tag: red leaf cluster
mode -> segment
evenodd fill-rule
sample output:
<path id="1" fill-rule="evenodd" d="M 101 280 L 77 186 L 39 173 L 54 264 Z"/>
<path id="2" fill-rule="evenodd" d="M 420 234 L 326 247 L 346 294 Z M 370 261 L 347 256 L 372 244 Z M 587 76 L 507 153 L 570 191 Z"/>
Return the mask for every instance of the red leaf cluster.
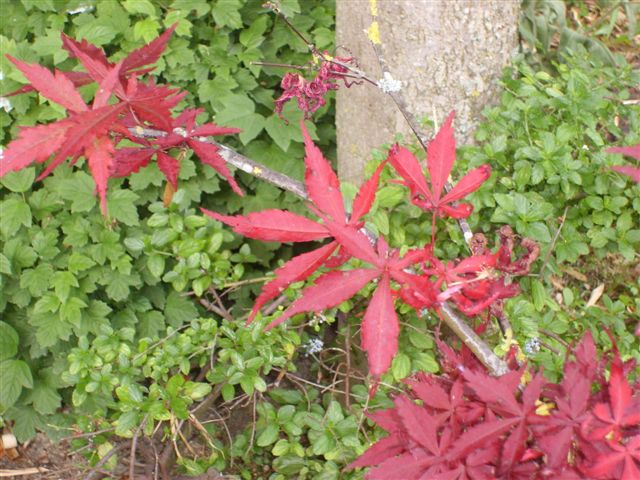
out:
<path id="1" fill-rule="evenodd" d="M 275 102 L 275 112 L 281 116 L 284 105 L 293 98 L 297 99 L 298 106 L 305 114 L 305 118 L 309 118 L 311 114 L 326 104 L 325 95 L 330 90 L 337 90 L 339 87 L 337 80 L 342 79 L 347 87 L 351 86 L 346 79 L 347 68 L 339 64 L 348 64 L 352 62 L 353 58 L 343 58 L 337 57 L 332 61 L 322 60 L 321 65 L 314 79 L 309 81 L 299 74 L 293 73 L 287 73 L 283 78 L 281 82 L 282 94 Z M 324 56 L 328 57 L 328 52 L 324 52 Z"/>
<path id="2" fill-rule="evenodd" d="M 225 216 L 205 210 L 206 214 L 230 226 L 239 234 L 266 241 L 301 242 L 330 239 L 328 243 L 312 251 L 296 256 L 275 271 L 276 278 L 264 286 L 249 317 L 249 322 L 253 320 L 262 306 L 275 298 L 292 283 L 305 280 L 322 267 L 334 269 L 317 277 L 269 328 L 278 325 L 294 315 L 307 312 L 317 312 L 334 307 L 354 296 L 368 284 L 375 283 L 375 289 L 363 318 L 361 334 L 362 347 L 367 354 L 370 373 L 376 378 L 388 369 L 398 347 L 399 324 L 394 304 L 398 298 L 420 312 L 426 308 L 437 308 L 441 302 L 451 298 L 461 310 L 469 315 L 475 315 L 495 304 L 494 315 L 500 314 L 499 301 L 518 293 L 517 286 L 505 284 L 504 274 L 525 274 L 537 256 L 537 246 L 527 239 L 522 242 L 527 252 L 520 260 L 512 260 L 514 237 L 512 232 L 504 230 L 499 250 L 494 255 L 480 241 L 472 257 L 445 265 L 434 256 L 431 243 L 401 254 L 399 250 L 390 248 L 382 236 L 374 243 L 364 228 L 363 216 L 371 209 L 382 170 L 388 162 L 382 162 L 371 178 L 362 185 L 353 203 L 351 214 L 347 215 L 337 176 L 318 148 L 312 142 L 302 121 L 302 130 L 305 143 L 305 182 L 310 202 L 309 209 L 320 218 L 318 222 L 287 211 L 273 210 L 252 213 L 246 216 Z M 428 188 L 417 160 L 405 150 L 395 146 L 387 159 L 398 171 L 412 192 L 412 198 L 441 215 L 457 215 L 461 212 L 471 212 L 470 206 L 449 205 L 479 187 L 489 173 L 488 168 L 481 168 L 466 175 L 450 193 L 441 198 L 441 194 L 455 160 L 455 146 L 450 116 L 429 147 L 429 166 L 432 188 Z M 344 270 L 338 269 L 351 258 L 361 261 L 359 268 Z"/>
<path id="3" fill-rule="evenodd" d="M 522 368 L 498 378 L 488 375 L 478 363 L 468 361 L 471 357 L 458 354 L 440 342 L 441 351 L 445 354 L 445 375 L 421 375 L 407 382 L 412 393 L 396 396 L 393 408 L 371 413 L 370 418 L 390 434 L 371 447 L 349 467 L 374 467 L 364 477 L 371 480 L 412 479 L 446 480 L 535 479 L 612 479 L 633 480 L 640 478 L 640 400 L 638 388 L 630 385 L 624 374 L 624 367 L 615 348 L 608 382 L 604 378 L 602 361 L 598 360 L 592 336 L 588 333 L 574 351 L 574 360 L 566 361 L 562 383 L 548 383 L 539 372 L 532 376 Z M 601 391 L 594 393 L 593 385 L 601 385 Z"/>
<path id="4" fill-rule="evenodd" d="M 179 161 L 168 154 L 171 148 L 192 148 L 203 162 L 209 165 L 226 178 L 237 193 L 242 194 L 215 145 L 202 141 L 201 136 L 234 134 L 240 130 L 221 127 L 211 123 L 195 127 L 195 117 L 201 111 L 189 109 L 174 119 L 171 111 L 187 93 L 169 87 L 157 85 L 152 80 L 145 82 L 139 80 L 139 76 L 149 72 L 164 50 L 176 26 L 175 24 L 155 40 L 131 53 L 117 64 L 110 63 L 101 49 L 84 41 L 78 42 L 62 34 L 62 44 L 71 56 L 79 60 L 86 72 L 52 72 L 38 64 L 29 64 L 6 55 L 31 83 L 12 94 L 34 91 L 67 109 L 68 117 L 53 123 L 31 127 L 22 127 L 18 138 L 9 144 L 0 163 L 0 177 L 35 163 L 43 163 L 54 156 L 37 179 L 42 179 L 69 157 L 72 163 L 84 156 L 95 182 L 103 213 L 106 214 L 106 195 L 108 179 L 128 175 L 147 165 L 155 154 L 160 169 L 175 190 L 180 167 Z M 154 139 L 141 139 L 130 134 L 129 127 L 151 128 L 168 133 L 167 137 Z M 77 88 L 93 82 L 100 85 L 91 105 L 86 104 Z M 125 138 L 139 144 L 140 148 L 115 148 Z M 183 127 L 185 133 L 181 136 L 175 133 L 176 127 Z M 116 101 L 109 102 L 113 95 Z"/>

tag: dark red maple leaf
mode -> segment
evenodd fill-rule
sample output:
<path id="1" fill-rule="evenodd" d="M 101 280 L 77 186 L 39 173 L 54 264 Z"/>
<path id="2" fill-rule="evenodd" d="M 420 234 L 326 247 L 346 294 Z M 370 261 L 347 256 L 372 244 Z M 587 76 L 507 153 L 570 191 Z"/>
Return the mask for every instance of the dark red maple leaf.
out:
<path id="1" fill-rule="evenodd" d="M 614 349 L 614 355 L 611 365 L 607 391 L 609 401 L 597 403 L 592 410 L 593 417 L 585 421 L 583 428 L 587 433 L 588 439 L 618 441 L 623 437 L 625 428 L 640 427 L 640 396 L 635 396 L 632 388 L 624 373 L 623 365 L 616 347 Z"/>
<path id="2" fill-rule="evenodd" d="M 576 440 L 581 431 L 583 423 L 587 420 L 592 396 L 591 387 L 599 372 L 593 339 L 589 331 L 574 350 L 576 361 L 566 361 L 564 367 L 564 375 L 560 385 L 550 385 L 545 395 L 556 406 L 551 411 L 537 416 L 532 419 L 534 431 L 538 447 L 545 453 L 547 466 L 551 469 L 562 469 L 566 464 L 569 457 L 576 457 L 578 447 Z"/>
<path id="3" fill-rule="evenodd" d="M 447 215 L 454 218 L 464 218 L 469 216 L 473 209 L 472 205 L 464 203 L 455 205 L 454 203 L 476 190 L 488 179 L 491 173 L 491 167 L 486 164 L 469 172 L 447 193 L 443 197 L 443 191 L 448 179 L 455 160 L 455 141 L 451 124 L 455 113 L 451 112 L 433 140 L 429 143 L 427 153 L 427 166 L 429 173 L 431 188 L 428 186 L 419 162 L 415 156 L 407 149 L 397 145 L 392 148 L 389 154 L 388 159 L 411 192 L 411 201 L 422 209 L 434 212 L 434 217 Z"/>

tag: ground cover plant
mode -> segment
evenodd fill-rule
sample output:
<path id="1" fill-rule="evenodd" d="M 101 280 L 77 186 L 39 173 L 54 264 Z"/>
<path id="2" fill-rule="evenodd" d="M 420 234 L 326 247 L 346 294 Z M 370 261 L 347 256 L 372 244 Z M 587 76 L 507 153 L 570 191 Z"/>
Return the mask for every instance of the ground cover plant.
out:
<path id="1" fill-rule="evenodd" d="M 590 252 L 604 259 L 616 254 L 627 267 L 637 258 L 638 187 L 632 183 L 635 170 L 614 153 L 635 154 L 637 109 L 625 106 L 638 72 L 602 70 L 571 56 L 581 75 L 557 63 L 557 72 L 534 72 L 524 63 L 517 64 L 521 77 L 505 76 L 504 104 L 490 112 L 477 137 L 504 127 L 504 136 L 462 151 L 457 165 L 451 113 L 428 145 L 392 145 L 372 162 L 371 177 L 358 189 L 341 184 L 313 137 L 313 122 L 332 103 L 324 95 L 352 80 L 374 82 L 354 61 L 317 48 L 287 16 L 297 8 L 294 1 L 273 14 L 309 47 L 315 69 L 306 76 L 285 74 L 272 117 L 288 132 L 298 129 L 305 150 L 297 149 L 303 184 L 215 142 L 214 135 L 238 135 L 250 154 L 252 138 L 231 118 L 219 114 L 214 121 L 150 71 L 190 12 L 155 39 L 125 56 L 62 35 L 61 45 L 86 71 L 53 72 L 30 61 L 9 59 L 31 84 L 18 90 L 24 99 L 33 91 L 65 108 L 39 118 L 49 123 L 24 127 L 3 152 L 3 218 L 2 223 L 3 339 L 0 369 L 9 381 L 0 398 L 3 422 L 24 442 L 41 429 L 83 453 L 93 466 L 88 475 L 172 477 L 175 462 L 188 475 L 219 471 L 245 478 L 399 478 L 438 478 L 633 478 L 640 470 L 638 454 L 637 314 L 637 284 L 619 279 L 598 310 L 597 288 L 578 293 L 562 276 L 565 268 Z M 244 177 L 236 180 L 226 163 L 304 198 L 316 221 L 306 216 L 299 202 L 255 212 L 265 191 Z M 270 242 L 323 242 L 317 249 L 290 247 L 293 257 L 264 277 L 272 246 L 243 242 L 222 224 L 249 238 Z M 239 42 L 248 48 L 252 28 L 256 10 L 239 6 L 210 12 L 223 28 L 248 17 Z M 564 215 L 554 233 L 546 219 L 560 193 L 580 215 Z M 520 99 L 528 94 L 546 115 L 534 118 Z M 144 12 L 128 6 L 146 17 L 133 32 L 152 26 L 155 6 Z M 248 189 L 246 215 L 232 215 L 243 200 L 228 200 Z M 568 126 L 547 120 L 564 117 L 564 109 L 581 112 Z M 523 114 L 523 129 L 512 132 L 504 124 Z M 594 99 L 615 94 L 624 100 L 614 106 Z M 618 214 L 614 237 L 607 233 L 614 220 L 604 210 Z M 591 293 L 580 316 L 577 297 Z M 562 437 L 561 449 L 550 448 L 550 439 Z M 580 243 L 569 256 L 559 246 Z M 254 303 L 248 295 L 266 281 Z M 59 166 L 67 157 L 80 168 Z M 616 139 L 627 146 L 604 149 Z M 303 110 L 291 117 L 292 101 Z M 554 91 L 568 91 L 563 103 Z M 232 186 L 220 184 L 216 171 Z M 402 94 L 386 85 L 387 94 Z"/>

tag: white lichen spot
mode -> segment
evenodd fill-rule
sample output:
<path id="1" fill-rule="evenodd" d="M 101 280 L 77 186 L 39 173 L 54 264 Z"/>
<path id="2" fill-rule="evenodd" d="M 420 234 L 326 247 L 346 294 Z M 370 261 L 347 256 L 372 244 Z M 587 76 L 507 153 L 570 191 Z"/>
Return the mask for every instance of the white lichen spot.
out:
<path id="1" fill-rule="evenodd" d="M 253 174 L 254 169 L 252 165 L 245 163 L 243 163 L 239 165 L 239 168 L 245 172 L 251 174 Z"/>
<path id="2" fill-rule="evenodd" d="M 5 97 L 0 97 L 0 108 L 4 109 L 6 112 L 10 112 L 13 108 L 9 99 Z"/>
<path id="3" fill-rule="evenodd" d="M 588 146 L 589 145 L 583 144 L 583 146 L 581 148 L 586 151 L 589 151 L 590 150 Z"/>
<path id="4" fill-rule="evenodd" d="M 67 10 L 66 13 L 70 15 L 74 15 L 91 11 L 95 8 L 91 5 L 83 5 L 71 10 Z"/>
<path id="5" fill-rule="evenodd" d="M 402 82 L 393 78 L 390 72 L 386 71 L 385 70 L 383 78 L 377 81 L 377 85 L 380 90 L 385 93 L 392 93 L 399 92 L 402 88 Z"/>
<path id="6" fill-rule="evenodd" d="M 473 237 L 473 233 L 469 231 L 465 231 L 467 232 L 464 232 L 464 236 L 465 240 L 467 243 L 470 242 Z"/>
<path id="7" fill-rule="evenodd" d="M 174 128 L 173 131 L 176 134 L 185 138 L 188 136 L 187 131 L 183 128 Z"/>
<path id="8" fill-rule="evenodd" d="M 4 148 L 0 147 L 0 161 L 4 159 Z"/>

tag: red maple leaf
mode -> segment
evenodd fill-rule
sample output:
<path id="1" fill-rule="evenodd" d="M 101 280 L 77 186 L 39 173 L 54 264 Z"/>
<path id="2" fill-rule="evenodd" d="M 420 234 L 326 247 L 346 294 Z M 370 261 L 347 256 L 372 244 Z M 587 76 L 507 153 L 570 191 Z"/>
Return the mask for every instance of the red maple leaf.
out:
<path id="1" fill-rule="evenodd" d="M 57 166 L 69 157 L 75 159 L 82 155 L 86 156 L 100 198 L 102 211 L 106 214 L 106 186 L 113 155 L 113 146 L 107 136 L 110 129 L 124 108 L 124 104 L 107 105 L 107 101 L 117 82 L 121 63 L 108 70 L 102 80 L 91 108 L 86 105 L 69 80 L 57 72 L 53 74 L 39 65 L 30 65 L 8 56 L 8 57 L 42 95 L 69 110 L 69 118 L 44 126 L 22 128 L 19 139 L 12 142 L 8 145 L 2 164 L 0 175 L 23 168 L 34 162 L 42 163 L 55 153 L 54 157 L 38 178 L 46 176 Z M 36 137 L 42 134 L 49 140 L 49 144 Z M 34 146 L 27 147 L 29 140 L 34 140 Z"/>
<path id="2" fill-rule="evenodd" d="M 353 214 L 347 220 L 339 182 L 328 162 L 311 140 L 303 121 L 301 125 L 305 143 L 305 180 L 309 197 L 317 213 L 328 216 L 356 231 L 362 227 L 361 219 L 369 210 L 373 202 L 383 164 L 379 167 L 371 178 L 362 186 L 353 204 Z M 269 210 L 252 213 L 246 216 L 226 216 L 203 209 L 204 213 L 230 226 L 238 233 L 249 237 L 266 241 L 295 242 L 302 242 L 327 238 L 333 236 L 325 225 L 293 213 L 280 210 Z M 296 256 L 275 271 L 276 278 L 265 285 L 252 310 L 248 322 L 252 321 L 262 306 L 278 295 L 290 284 L 307 279 L 331 257 L 340 246 L 334 241 L 315 250 Z"/>
<path id="3" fill-rule="evenodd" d="M 443 197 L 443 191 L 448 179 L 455 160 L 455 141 L 451 125 L 454 115 L 452 111 L 428 147 L 427 154 L 427 166 L 429 174 L 431 189 L 427 184 L 419 162 L 413 154 L 405 148 L 397 145 L 392 148 L 387 159 L 392 164 L 411 192 L 411 201 L 422 209 L 434 212 L 434 217 L 447 215 L 454 218 L 464 218 L 469 216 L 473 209 L 472 205 L 464 203 L 456 205 L 454 203 L 476 190 L 488 179 L 491 173 L 491 167 L 486 164 L 469 172 L 447 193 Z"/>
<path id="4" fill-rule="evenodd" d="M 187 93 L 176 89 L 138 80 L 138 75 L 148 72 L 153 68 L 139 68 L 157 61 L 176 27 L 176 23 L 155 40 L 131 53 L 117 64 L 109 62 L 103 50 L 83 40 L 78 42 L 62 34 L 63 47 L 68 50 L 71 56 L 79 59 L 88 73 L 50 71 L 39 65 L 32 65 L 7 56 L 25 76 L 30 83 L 29 88 L 20 89 L 16 94 L 36 90 L 44 97 L 64 107 L 68 112 L 68 118 L 43 126 L 21 128 L 19 138 L 9 144 L 0 167 L 0 176 L 26 167 L 33 163 L 43 163 L 53 155 L 52 159 L 37 179 L 42 179 L 68 158 L 74 163 L 81 155 L 85 157 L 99 196 L 102 212 L 106 215 L 106 193 L 108 178 L 128 175 L 148 164 L 152 156 L 156 156 L 159 167 L 171 185 L 176 189 L 180 166 L 179 162 L 166 153 L 170 148 L 184 146 L 192 148 L 203 162 L 211 166 L 228 180 L 234 190 L 242 195 L 216 145 L 203 140 L 204 136 L 233 134 L 240 130 L 208 124 L 195 127 L 195 117 L 200 112 L 189 108 L 173 121 L 171 111 Z M 149 126 L 168 132 L 167 137 L 159 139 L 140 139 L 130 134 L 129 127 L 141 127 Z M 86 104 L 75 87 L 96 81 L 99 86 L 91 106 Z M 124 136 L 143 146 L 138 148 L 126 147 L 116 151 L 115 146 Z M 175 134 L 177 127 L 183 128 L 184 135 Z M 118 103 L 108 104 L 113 94 Z"/>
<path id="5" fill-rule="evenodd" d="M 624 373 L 623 365 L 616 347 L 614 349 L 614 357 L 611 364 L 607 393 L 609 401 L 596 404 L 592 411 L 593 417 L 585 422 L 584 430 L 588 431 L 588 439 L 619 441 L 624 435 L 624 429 L 640 426 L 640 396 L 634 396 L 633 391 Z"/>
<path id="6" fill-rule="evenodd" d="M 612 147 L 605 150 L 609 153 L 620 153 L 627 156 L 640 160 L 640 144 L 634 146 L 618 147 Z M 628 176 L 632 178 L 636 183 L 640 183 L 640 167 L 635 167 L 624 165 L 626 166 L 615 166 L 611 167 L 611 169 L 620 173 Z"/>
<path id="7" fill-rule="evenodd" d="M 323 221 L 319 223 L 289 212 L 274 210 L 252 213 L 247 216 L 226 216 L 204 210 L 206 214 L 233 227 L 236 232 L 254 238 L 270 241 L 308 241 L 332 237 L 333 241 L 318 249 L 295 257 L 276 271 L 276 279 L 265 286 L 250 315 L 249 321 L 253 320 L 259 308 L 293 282 L 306 279 L 329 260 L 339 247 L 342 255 L 338 264 L 351 257 L 360 259 L 373 267 L 341 271 L 330 271 L 317 278 L 313 284 L 303 290 L 300 297 L 277 319 L 270 324 L 271 328 L 300 313 L 321 311 L 336 306 L 354 295 L 370 282 L 377 279 L 378 285 L 364 316 L 361 335 L 363 348 L 368 353 L 369 367 L 371 374 L 377 377 L 388 369 L 397 350 L 399 324 L 394 306 L 394 296 L 391 285 L 392 280 L 402 284 L 411 283 L 417 276 L 403 271 L 411 265 L 431 257 L 429 248 L 410 251 L 401 259 L 397 251 L 390 251 L 384 239 L 379 238 L 375 249 L 362 229 L 362 217 L 370 210 L 384 163 L 379 166 L 371 179 L 364 183 L 354 201 L 352 215 L 346 215 L 338 178 L 318 148 L 314 145 L 303 123 L 302 128 L 305 144 L 305 181 L 312 209 Z M 425 307 L 426 300 L 420 305 Z"/>

